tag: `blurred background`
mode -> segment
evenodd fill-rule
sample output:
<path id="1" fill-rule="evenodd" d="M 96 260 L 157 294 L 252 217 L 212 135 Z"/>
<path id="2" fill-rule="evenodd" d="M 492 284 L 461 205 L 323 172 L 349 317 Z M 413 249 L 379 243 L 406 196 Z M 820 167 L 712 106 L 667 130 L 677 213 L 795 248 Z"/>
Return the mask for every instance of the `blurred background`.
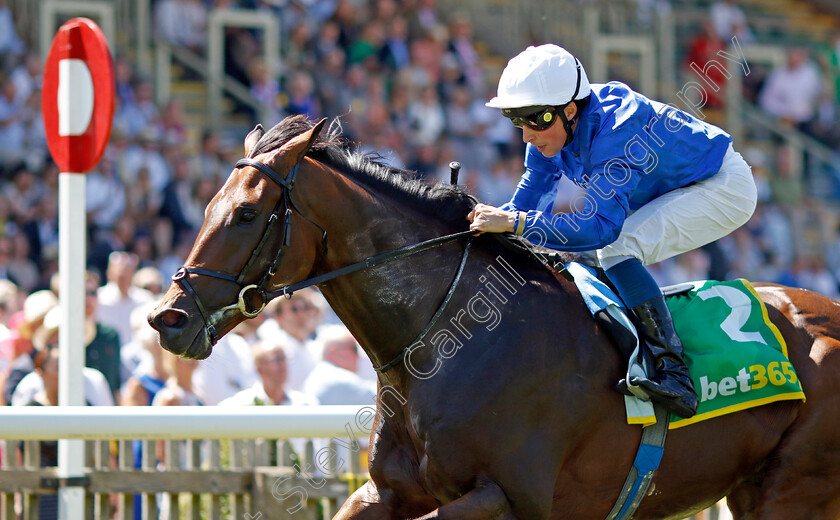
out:
<path id="1" fill-rule="evenodd" d="M 725 239 L 651 267 L 661 285 L 689 280 L 745 278 L 808 288 L 837 299 L 840 276 L 840 119 L 840 4 L 832 0 L 123 0 L 0 0 L 0 380 L 5 404 L 53 404 L 56 270 L 58 250 L 58 170 L 48 155 L 40 110 L 42 66 L 56 29 L 71 17 L 88 16 L 104 30 L 115 59 L 117 102 L 111 142 L 100 165 L 87 176 L 88 271 L 86 301 L 87 364 L 101 384 L 85 398 L 92 404 L 279 404 L 370 404 L 375 388 L 369 364 L 317 291 L 302 292 L 291 300 L 275 301 L 260 318 L 246 322 L 217 346 L 212 358 L 201 364 L 167 358 L 143 319 L 189 252 L 207 205 L 243 153 L 243 137 L 257 122 L 269 128 L 290 114 L 340 119 L 345 133 L 361 150 L 378 153 L 391 165 L 412 170 L 429 182 L 448 181 L 449 161 L 462 162 L 461 182 L 484 202 L 497 205 L 508 201 L 523 170 L 524 147 L 520 133 L 496 110 L 485 108 L 507 60 L 531 44 L 557 43 L 578 56 L 594 84 L 617 80 L 654 99 L 670 103 L 728 131 L 751 167 L 758 187 L 759 205 L 751 221 Z M 578 188 L 570 182 L 563 185 L 555 208 L 562 210 Z M 19 388 L 22 379 L 32 373 L 37 382 Z"/>
<path id="2" fill-rule="evenodd" d="M 3 300 L 3 329 L 31 292 L 50 289 L 57 267 L 57 169 L 47 152 L 40 109 L 42 63 L 58 26 L 74 16 L 88 16 L 99 24 L 109 40 L 115 60 L 117 103 L 112 138 L 101 164 L 87 176 L 88 268 L 100 295 L 96 315 L 107 322 L 109 306 L 124 304 L 123 312 L 167 288 L 170 275 L 181 265 L 203 220 L 204 208 L 242 154 L 243 137 L 257 122 L 269 127 L 291 113 L 340 119 L 346 135 L 363 150 L 372 152 L 432 183 L 447 179 L 449 161 L 462 162 L 461 182 L 484 202 L 498 205 L 508 200 L 521 174 L 524 148 L 520 134 L 500 113 L 485 106 L 508 59 L 528 45 L 554 42 L 579 56 L 592 82 L 621 81 L 652 98 L 671 103 L 729 131 L 753 170 L 759 191 L 759 206 L 748 224 L 722 240 L 652 267 L 661 285 L 694 279 L 742 277 L 803 287 L 837 298 L 840 275 L 840 182 L 838 106 L 840 95 L 840 6 L 828 0 L 610 0 L 532 0 L 528 2 L 479 0 L 0 0 L 0 278 L 11 282 L 17 292 Z M 570 182 L 563 185 L 555 207 L 562 210 L 578 188 Z M 128 267 L 117 290 L 116 274 L 109 274 L 109 258 Z M 123 344 L 133 339 L 130 326 L 119 322 Z M 142 289 L 143 298 L 128 295 Z"/>

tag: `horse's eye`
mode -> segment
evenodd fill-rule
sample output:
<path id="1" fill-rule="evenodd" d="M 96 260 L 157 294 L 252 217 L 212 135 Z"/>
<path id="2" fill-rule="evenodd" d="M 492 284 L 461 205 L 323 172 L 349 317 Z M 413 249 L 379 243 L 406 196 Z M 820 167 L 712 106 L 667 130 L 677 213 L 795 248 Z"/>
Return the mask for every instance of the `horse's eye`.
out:
<path id="1" fill-rule="evenodd" d="M 256 217 L 256 211 L 252 209 L 243 209 L 240 214 L 240 223 L 250 223 L 254 221 Z"/>

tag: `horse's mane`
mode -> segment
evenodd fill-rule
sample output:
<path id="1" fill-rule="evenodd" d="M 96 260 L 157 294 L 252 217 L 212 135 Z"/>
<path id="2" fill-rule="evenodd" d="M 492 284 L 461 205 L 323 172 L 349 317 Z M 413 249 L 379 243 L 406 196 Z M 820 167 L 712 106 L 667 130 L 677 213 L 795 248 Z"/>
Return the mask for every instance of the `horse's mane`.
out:
<path id="1" fill-rule="evenodd" d="M 469 223 L 466 217 L 478 201 L 459 187 L 440 183 L 431 185 L 418 179 L 417 172 L 396 168 L 386 164 L 380 154 L 359 152 L 343 135 L 340 122 L 336 117 L 330 125 L 322 130 L 306 155 L 334 168 L 363 185 L 425 214 L 453 225 L 458 230 L 466 230 Z M 295 137 L 314 127 L 316 123 L 301 114 L 286 118 L 266 132 L 249 153 L 250 158 L 276 149 Z M 498 240 L 481 240 L 533 259 L 532 251 L 545 250 L 532 244 L 525 239 L 515 235 L 491 233 L 485 235 Z M 576 255 L 565 255 L 567 260 L 576 259 Z"/>
<path id="2" fill-rule="evenodd" d="M 422 212 L 453 224 L 462 224 L 466 222 L 466 216 L 477 202 L 474 198 L 457 187 L 444 184 L 430 185 L 418 179 L 416 172 L 396 168 L 386 164 L 379 154 L 359 152 L 343 135 L 339 119 L 334 119 L 330 125 L 322 130 L 306 155 L 334 168 L 363 185 Z M 301 115 L 286 118 L 265 133 L 251 151 L 250 158 L 279 147 L 294 137 L 312 128 L 315 122 Z"/>

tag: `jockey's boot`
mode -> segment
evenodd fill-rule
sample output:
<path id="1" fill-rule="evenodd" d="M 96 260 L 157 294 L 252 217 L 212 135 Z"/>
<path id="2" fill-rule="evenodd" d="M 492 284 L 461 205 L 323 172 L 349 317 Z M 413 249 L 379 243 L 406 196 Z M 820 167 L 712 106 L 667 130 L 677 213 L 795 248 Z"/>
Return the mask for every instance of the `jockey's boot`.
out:
<path id="1" fill-rule="evenodd" d="M 657 296 L 632 308 L 640 335 L 640 343 L 651 359 L 652 368 L 656 371 L 647 378 L 636 377 L 631 379 L 632 384 L 639 386 L 650 396 L 652 400 L 661 404 L 680 417 L 687 418 L 695 415 L 698 405 L 698 398 L 686 364 L 683 358 L 683 346 L 675 331 L 671 315 L 663 296 Z M 626 384 L 623 380 L 619 385 Z"/>

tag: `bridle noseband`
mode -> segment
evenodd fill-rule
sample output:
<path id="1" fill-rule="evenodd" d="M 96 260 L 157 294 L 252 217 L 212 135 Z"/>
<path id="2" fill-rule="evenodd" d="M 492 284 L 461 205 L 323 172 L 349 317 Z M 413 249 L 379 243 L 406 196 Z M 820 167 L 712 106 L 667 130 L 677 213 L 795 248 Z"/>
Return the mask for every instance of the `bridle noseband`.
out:
<path id="1" fill-rule="evenodd" d="M 290 244 L 292 209 L 322 232 L 322 254 L 327 255 L 327 234 L 324 229 L 301 213 L 293 203 L 290 196 L 299 170 L 299 163 L 294 164 L 285 179 L 269 166 L 253 159 L 242 158 L 235 165 L 235 169 L 250 165 L 281 186 L 282 195 L 269 218 L 262 236 L 245 265 L 236 276 L 200 268 L 183 266 L 171 277 L 194 301 L 204 321 L 206 333 L 211 345 L 215 345 L 219 338 L 213 321 L 189 281 L 189 274 L 208 276 L 236 283 L 240 288 L 237 302 L 221 308 L 219 312 L 237 310 L 248 318 L 253 318 L 262 312 L 268 302 L 279 296 L 290 297 L 296 291 L 354 272 L 392 261 L 431 249 L 463 237 L 468 237 L 461 261 L 447 293 L 432 318 L 417 339 L 401 350 L 390 362 L 374 369 L 381 374 L 397 365 L 408 351 L 409 347 L 424 337 L 437 321 L 451 299 L 463 273 L 472 240 L 477 231 L 467 230 L 439 237 L 369 257 L 361 261 L 300 282 L 270 291 L 265 290 L 277 270 L 285 248 Z M 279 247 L 272 262 L 258 283 L 245 285 L 244 281 L 247 272 L 257 260 L 274 227 L 283 213 L 284 219 L 284 230 L 283 241 Z M 249 308 L 247 296 L 250 291 L 255 292 L 261 302 L 257 308 Z"/>

